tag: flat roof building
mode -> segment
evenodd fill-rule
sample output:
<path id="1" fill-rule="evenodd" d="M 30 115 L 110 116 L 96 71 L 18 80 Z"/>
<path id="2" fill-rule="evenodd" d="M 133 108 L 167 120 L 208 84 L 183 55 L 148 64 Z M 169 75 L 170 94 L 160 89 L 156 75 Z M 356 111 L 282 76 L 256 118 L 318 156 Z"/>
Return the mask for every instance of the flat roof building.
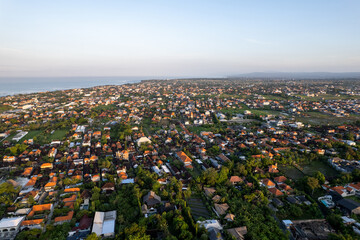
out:
<path id="1" fill-rule="evenodd" d="M 114 237 L 115 235 L 115 225 L 116 215 L 116 211 L 114 210 L 115 211 L 103 212 L 96 212 L 95 214 L 92 232 L 97 234 L 97 236 L 108 237 Z"/>
<path id="2" fill-rule="evenodd" d="M 20 226 L 21 222 L 25 219 L 25 215 L 20 217 L 4 218 L 0 220 L 0 239 L 5 240 L 11 240 L 15 239 L 16 236 L 19 231 Z"/>

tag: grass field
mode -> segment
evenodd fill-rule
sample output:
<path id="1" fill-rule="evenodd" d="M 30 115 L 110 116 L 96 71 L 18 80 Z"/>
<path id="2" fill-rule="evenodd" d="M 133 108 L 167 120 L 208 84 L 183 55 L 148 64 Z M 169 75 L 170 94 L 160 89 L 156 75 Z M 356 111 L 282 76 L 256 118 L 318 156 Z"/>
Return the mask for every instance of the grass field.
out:
<path id="1" fill-rule="evenodd" d="M 61 140 L 65 137 L 68 132 L 68 130 L 66 129 L 61 129 L 59 130 L 55 130 L 55 132 L 49 136 L 49 137 L 51 141 L 56 140 Z"/>
<path id="2" fill-rule="evenodd" d="M 328 125 L 326 124 L 332 125 L 336 125 L 353 122 L 359 120 L 360 120 L 360 115 L 351 115 L 348 117 L 336 117 L 329 114 L 318 112 L 306 112 L 307 116 L 296 117 L 296 120 L 301 122 L 310 124 L 315 125 Z"/>
<path id="3" fill-rule="evenodd" d="M 280 167 L 279 165 L 279 170 L 284 173 L 286 177 L 296 180 L 300 179 L 305 176 L 301 171 L 296 168 L 292 166 L 285 166 L 281 165 Z"/>
<path id="4" fill-rule="evenodd" d="M 20 140 L 22 141 L 30 139 L 34 139 L 33 138 L 38 136 L 38 135 L 42 133 L 42 131 L 38 130 L 32 130 L 34 131 L 29 131 L 29 133 L 23 138 Z"/>
<path id="5" fill-rule="evenodd" d="M 9 135 L 9 136 L 4 139 L 4 141 L 12 141 L 12 138 L 18 133 L 16 132 Z"/>
<path id="6" fill-rule="evenodd" d="M 263 110 L 254 109 L 250 110 L 253 114 L 261 116 L 259 115 L 273 115 L 277 116 L 281 115 L 281 111 L 271 110 Z"/>
<path id="7" fill-rule="evenodd" d="M 302 165 L 301 167 L 303 167 L 303 172 L 307 175 L 311 176 L 314 175 L 315 172 L 319 171 L 325 175 L 327 177 L 333 177 L 337 175 L 338 173 L 337 171 L 326 163 L 321 161 L 312 161 L 311 163 L 306 165 Z"/>
<path id="8" fill-rule="evenodd" d="M 321 95 L 313 97 L 310 97 L 302 95 L 294 95 L 298 97 L 299 97 L 303 100 L 312 101 L 317 101 L 334 100 L 341 100 L 356 99 L 360 99 L 360 96 L 341 95 L 335 96 L 337 95 L 329 94 L 321 94 Z"/>
<path id="9" fill-rule="evenodd" d="M 0 112 L 1 112 L 13 109 L 11 106 L 5 105 L 0 105 Z"/>
<path id="10" fill-rule="evenodd" d="M 301 171 L 293 166 L 285 166 L 281 165 L 279 166 L 279 170 L 283 172 L 286 176 L 295 180 L 297 180 L 305 176 L 305 175 L 309 176 L 313 176 L 317 171 L 319 171 L 325 175 L 325 177 L 333 177 L 339 174 L 338 173 L 338 172 L 326 163 L 321 161 L 314 161 L 308 164 L 303 164 L 299 166 L 303 168 L 302 171 Z"/>

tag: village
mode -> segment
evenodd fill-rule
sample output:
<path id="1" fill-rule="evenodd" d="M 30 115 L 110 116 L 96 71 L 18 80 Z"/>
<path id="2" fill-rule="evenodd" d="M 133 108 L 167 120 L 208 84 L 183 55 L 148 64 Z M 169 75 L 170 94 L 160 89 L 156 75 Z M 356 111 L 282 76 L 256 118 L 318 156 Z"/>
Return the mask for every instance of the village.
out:
<path id="1" fill-rule="evenodd" d="M 10 240 L 19 239 L 201 239 L 360 239 L 360 86 L 353 80 L 318 80 L 194 79 L 173 80 L 151 80 L 117 86 L 112 85 L 89 88 L 6 96 L 0 99 L 0 239 Z"/>

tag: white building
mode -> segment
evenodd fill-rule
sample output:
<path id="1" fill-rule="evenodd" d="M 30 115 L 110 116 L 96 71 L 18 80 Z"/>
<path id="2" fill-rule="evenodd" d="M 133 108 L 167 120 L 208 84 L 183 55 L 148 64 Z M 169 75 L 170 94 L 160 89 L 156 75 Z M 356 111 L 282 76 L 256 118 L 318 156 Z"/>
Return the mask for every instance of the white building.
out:
<path id="1" fill-rule="evenodd" d="M 146 137 L 141 137 L 141 138 L 137 140 L 137 143 L 140 148 L 141 144 L 146 144 L 151 143 L 151 140 Z"/>
<path id="2" fill-rule="evenodd" d="M 22 217 L 5 218 L 1 219 L 0 222 L 0 239 L 5 240 L 11 240 L 15 239 L 16 236 L 19 231 L 20 226 L 21 222 L 25 219 L 25 216 L 20 216 Z"/>
<path id="3" fill-rule="evenodd" d="M 103 212 L 96 212 L 95 214 L 93 226 L 92 231 L 94 234 L 95 232 L 97 236 L 108 237 L 114 237 L 115 235 L 115 225 L 116 215 L 116 211 L 114 210 L 115 211 Z"/>
<path id="4" fill-rule="evenodd" d="M 220 230 L 224 229 L 223 228 L 219 221 L 214 219 L 212 220 L 198 221 L 196 222 L 200 224 L 199 225 L 204 227 L 206 229 L 214 228 Z"/>

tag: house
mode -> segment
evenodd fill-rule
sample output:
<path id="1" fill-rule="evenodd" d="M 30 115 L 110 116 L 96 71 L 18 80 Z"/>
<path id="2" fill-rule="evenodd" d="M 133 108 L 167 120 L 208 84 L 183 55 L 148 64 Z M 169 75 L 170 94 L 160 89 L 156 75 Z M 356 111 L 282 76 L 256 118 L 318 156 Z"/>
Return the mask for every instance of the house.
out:
<path id="1" fill-rule="evenodd" d="M 226 203 L 221 204 L 217 204 L 215 203 L 214 205 L 216 213 L 220 216 L 220 215 L 224 215 L 229 208 L 229 205 Z"/>
<path id="2" fill-rule="evenodd" d="M 217 191 L 213 188 L 210 188 L 204 187 L 204 191 L 206 195 L 206 196 L 210 197 Z"/>
<path id="3" fill-rule="evenodd" d="M 149 207 L 154 206 L 161 203 L 161 197 L 155 194 L 155 192 L 151 191 L 149 192 L 148 193 L 148 194 L 143 197 L 144 204 L 145 202 Z"/>
<path id="4" fill-rule="evenodd" d="M 74 213 L 74 211 L 69 211 L 67 215 L 65 216 L 56 217 L 54 220 L 55 223 L 53 224 L 57 225 L 62 224 L 66 222 L 70 222 L 72 220 Z"/>
<path id="5" fill-rule="evenodd" d="M 3 218 L 0 221 L 0 239 L 5 240 L 11 240 L 15 239 L 16 236 L 19 231 L 21 224 L 25 218 L 25 216 L 19 216 L 21 217 Z"/>
<path id="6" fill-rule="evenodd" d="M 42 170 L 47 169 L 53 169 L 53 164 L 51 163 L 43 163 L 41 166 L 41 168 Z"/>
<path id="7" fill-rule="evenodd" d="M 139 148 L 141 145 L 142 144 L 150 144 L 151 142 L 152 141 L 148 138 L 146 137 L 142 137 L 138 139 L 137 142 Z"/>
<path id="8" fill-rule="evenodd" d="M 273 165 L 270 165 L 268 171 L 270 173 L 278 173 L 279 171 L 277 169 L 277 164 Z"/>
<path id="9" fill-rule="evenodd" d="M 44 187 L 46 192 L 54 191 L 56 186 L 56 182 L 48 182 Z"/>
<path id="10" fill-rule="evenodd" d="M 212 219 L 214 220 L 197 221 L 197 222 L 200 226 L 205 228 L 206 229 L 215 228 L 219 230 L 222 230 L 223 228 L 220 222 L 218 221 L 220 220 L 216 220 Z"/>
<path id="11" fill-rule="evenodd" d="M 269 179 L 264 179 L 261 181 L 261 185 L 266 187 L 269 188 L 273 188 L 275 187 L 275 183 L 273 182 Z"/>
<path id="12" fill-rule="evenodd" d="M 221 200 L 221 196 L 217 195 L 216 195 L 212 198 L 213 202 L 217 203 Z"/>
<path id="13" fill-rule="evenodd" d="M 185 166 L 187 166 L 191 165 L 192 161 L 191 158 L 190 158 L 182 151 L 176 153 L 178 158 L 183 162 Z"/>
<path id="14" fill-rule="evenodd" d="M 115 225 L 116 215 L 116 211 L 114 210 L 115 211 L 103 212 L 96 212 L 95 214 L 92 231 L 94 233 L 98 236 L 107 237 L 114 237 L 115 235 Z"/>
<path id="15" fill-rule="evenodd" d="M 226 231 L 237 240 L 243 240 L 246 238 L 243 236 L 247 234 L 247 227 L 245 226 L 241 226 L 243 227 L 240 227 L 228 229 Z"/>
<path id="16" fill-rule="evenodd" d="M 231 184 L 235 185 L 239 183 L 241 183 L 244 181 L 238 176 L 231 176 L 230 181 L 229 179 L 230 183 L 233 183 Z"/>
<path id="17" fill-rule="evenodd" d="M 115 184 L 110 182 L 107 183 L 106 182 L 102 188 L 101 187 L 103 194 L 104 192 L 106 193 L 110 193 L 115 190 Z"/>
<path id="18" fill-rule="evenodd" d="M 309 219 L 305 220 L 295 220 L 297 221 L 289 220 L 284 220 L 282 221 L 286 228 L 290 231 L 292 239 L 315 239 L 324 240 L 328 239 L 328 235 L 335 232 L 330 225 L 325 219 Z"/>
<path id="19" fill-rule="evenodd" d="M 346 199 L 344 198 L 338 201 L 337 200 L 337 205 L 343 210 L 347 213 L 350 214 L 360 214 L 360 203 L 357 202 L 351 199 Z"/>
<path id="20" fill-rule="evenodd" d="M 345 197 L 355 195 L 355 190 L 353 188 L 349 187 L 346 188 L 342 186 L 335 186 L 337 187 L 333 187 L 329 189 L 331 191 L 335 193 L 336 193 L 342 197 Z"/>
<path id="21" fill-rule="evenodd" d="M 92 225 L 93 219 L 89 217 L 85 214 L 80 220 L 78 225 L 71 230 L 73 231 L 77 231 L 90 230 L 90 229 Z"/>
<path id="22" fill-rule="evenodd" d="M 275 177 L 274 180 L 277 184 L 285 183 L 284 182 L 288 179 L 284 176 L 278 176 L 280 177 Z"/>
<path id="23" fill-rule="evenodd" d="M 43 227 L 44 219 L 35 219 L 31 220 L 24 220 L 21 224 L 21 230 L 28 229 L 42 229 Z"/>
<path id="24" fill-rule="evenodd" d="M 283 193 L 278 189 L 274 187 L 272 188 L 270 188 L 268 189 L 270 193 L 272 193 L 274 196 L 279 197 L 283 195 Z"/>
<path id="25" fill-rule="evenodd" d="M 226 220 L 231 222 L 234 221 L 235 217 L 235 215 L 230 213 L 229 213 L 223 218 Z"/>
<path id="26" fill-rule="evenodd" d="M 9 163 L 15 162 L 16 158 L 15 156 L 4 156 L 3 158 L 3 162 L 11 162 Z"/>

